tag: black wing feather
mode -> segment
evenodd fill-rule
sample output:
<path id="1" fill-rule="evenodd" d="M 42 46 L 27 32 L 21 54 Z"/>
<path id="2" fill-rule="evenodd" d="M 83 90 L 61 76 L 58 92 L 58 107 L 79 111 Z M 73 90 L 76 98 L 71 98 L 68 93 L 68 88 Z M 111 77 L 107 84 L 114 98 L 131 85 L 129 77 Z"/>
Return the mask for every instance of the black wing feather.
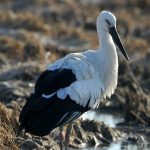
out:
<path id="1" fill-rule="evenodd" d="M 59 126 L 63 126 L 67 124 L 68 123 L 73 121 L 79 117 L 84 113 L 82 112 L 68 112 L 70 113 L 66 113 L 63 117 L 63 119 L 61 119 L 61 121 L 56 125 Z"/>
<path id="2" fill-rule="evenodd" d="M 39 95 L 43 93 L 48 95 L 53 93 L 57 91 L 58 89 L 63 88 L 68 86 L 73 82 L 77 79 L 76 78 L 74 74 L 73 75 L 72 70 L 68 69 L 58 69 L 53 71 L 47 70 L 44 72 L 43 73 L 38 79 L 35 86 L 35 93 Z"/>
<path id="3" fill-rule="evenodd" d="M 35 88 L 35 92 L 30 96 L 22 110 L 22 111 L 19 117 L 20 126 L 20 130 L 24 128 L 25 128 L 26 132 L 29 132 L 35 135 L 39 135 L 42 136 L 47 135 L 50 131 L 59 126 L 62 126 L 69 122 L 74 120 L 80 116 L 83 113 L 88 110 L 89 110 L 89 108 L 80 106 L 68 96 L 63 100 L 57 97 L 57 94 L 55 94 L 51 97 L 49 99 L 42 97 L 43 92 L 44 93 L 49 95 L 55 92 L 61 88 L 63 88 L 69 86 L 72 82 L 76 81 L 76 78 L 71 69 L 58 69 L 53 71 L 47 70 L 39 77 L 36 83 Z"/>

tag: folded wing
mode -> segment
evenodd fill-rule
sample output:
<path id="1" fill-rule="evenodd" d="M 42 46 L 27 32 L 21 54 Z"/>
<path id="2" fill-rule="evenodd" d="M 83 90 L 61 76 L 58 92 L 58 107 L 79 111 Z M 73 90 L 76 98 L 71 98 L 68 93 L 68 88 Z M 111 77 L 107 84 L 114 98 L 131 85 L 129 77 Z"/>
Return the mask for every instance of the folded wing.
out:
<path id="1" fill-rule="evenodd" d="M 42 136 L 47 135 L 50 131 L 59 126 L 62 126 L 69 122 L 74 120 L 79 117 L 82 113 L 88 110 L 88 108 L 83 107 L 79 105 L 68 96 L 64 99 L 61 99 L 57 97 L 57 91 L 62 88 L 64 88 L 68 86 L 73 83 L 76 79 L 75 75 L 73 74 L 71 69 L 57 69 L 52 71 L 48 70 L 47 70 L 41 74 L 41 75 L 38 79 L 35 86 L 35 90 L 28 99 L 19 117 L 20 127 L 21 131 L 24 127 L 26 132 L 29 132 L 35 135 L 39 135 Z"/>

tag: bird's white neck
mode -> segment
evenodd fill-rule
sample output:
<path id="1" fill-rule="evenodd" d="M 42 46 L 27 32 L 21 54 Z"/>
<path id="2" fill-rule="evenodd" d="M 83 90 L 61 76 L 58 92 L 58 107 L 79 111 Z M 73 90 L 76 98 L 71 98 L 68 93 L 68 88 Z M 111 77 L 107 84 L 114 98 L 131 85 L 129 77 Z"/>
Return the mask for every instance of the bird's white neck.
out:
<path id="1" fill-rule="evenodd" d="M 103 30 L 99 30 L 101 31 L 98 31 L 99 41 L 98 53 L 103 61 L 103 62 L 107 63 L 111 63 L 112 65 L 116 65 L 117 62 L 118 64 L 118 56 L 117 54 L 115 45 L 111 36 L 109 33 Z"/>
<path id="2" fill-rule="evenodd" d="M 115 45 L 109 33 L 105 31 L 100 31 L 98 35 L 99 35 L 99 43 L 100 45 L 98 49 L 97 54 L 99 58 L 100 62 L 99 63 L 99 69 L 101 70 L 100 73 L 100 77 L 103 82 L 104 88 L 104 96 L 106 96 L 110 97 L 112 93 L 113 94 L 115 89 L 117 85 L 118 75 L 118 58 Z"/>
<path id="3" fill-rule="evenodd" d="M 113 43 L 111 36 L 109 33 L 101 28 L 96 30 L 98 31 L 99 44 L 99 48 L 107 46 L 105 45 L 108 44 L 106 45 Z"/>

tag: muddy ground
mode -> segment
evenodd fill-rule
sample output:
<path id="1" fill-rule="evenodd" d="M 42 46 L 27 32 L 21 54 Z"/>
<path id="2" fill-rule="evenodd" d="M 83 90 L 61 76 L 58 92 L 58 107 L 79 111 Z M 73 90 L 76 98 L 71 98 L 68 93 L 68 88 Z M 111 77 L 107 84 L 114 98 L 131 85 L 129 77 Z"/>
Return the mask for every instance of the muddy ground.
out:
<path id="1" fill-rule="evenodd" d="M 111 113 L 115 111 L 123 117 L 124 121 L 113 127 L 106 125 L 102 122 L 79 119 L 73 123 L 73 131 L 70 140 L 70 148 L 97 147 L 102 147 L 123 139 L 127 142 L 130 142 L 141 147 L 143 143 L 150 147 L 150 133 L 149 127 L 150 123 L 150 37 L 150 11 L 149 13 L 150 3 L 148 0 L 139 1 L 131 0 L 120 1 L 116 0 L 112 1 L 106 0 L 96 0 L 92 1 L 88 0 L 24 0 L 2 0 L 0 3 L 0 126 L 0 149 L 26 149 L 59 149 L 59 133 L 58 128 L 47 136 L 42 138 L 27 134 L 16 135 L 18 127 L 18 115 L 25 102 L 25 98 L 30 95 L 36 80 L 40 74 L 49 64 L 71 52 L 83 51 L 89 49 L 94 49 L 98 46 L 98 42 L 95 23 L 99 12 L 103 10 L 109 10 L 115 14 L 118 20 L 117 25 L 118 31 L 129 54 L 130 58 L 130 62 L 125 61 L 121 54 L 119 54 L 119 73 L 118 86 L 111 100 L 104 100 L 97 111 L 101 114 L 101 111 Z"/>

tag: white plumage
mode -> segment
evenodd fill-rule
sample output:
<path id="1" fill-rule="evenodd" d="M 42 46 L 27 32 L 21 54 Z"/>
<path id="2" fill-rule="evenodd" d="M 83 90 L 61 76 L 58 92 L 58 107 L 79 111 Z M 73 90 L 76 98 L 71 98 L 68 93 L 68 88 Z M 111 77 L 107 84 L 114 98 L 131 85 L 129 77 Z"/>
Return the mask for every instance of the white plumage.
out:
<path id="1" fill-rule="evenodd" d="M 117 85 L 118 67 L 118 59 L 115 46 L 111 36 L 108 31 L 106 20 L 109 20 L 110 26 L 115 27 L 116 25 L 116 20 L 115 16 L 111 13 L 106 11 L 104 11 L 98 16 L 97 21 L 97 29 L 99 37 L 99 46 L 97 50 L 96 51 L 92 50 L 90 50 L 80 53 L 72 53 L 61 59 L 57 61 L 48 67 L 48 70 L 53 70 L 63 68 L 72 69 L 72 72 L 75 74 L 77 81 L 73 82 L 70 86 L 63 89 L 58 90 L 57 92 L 57 96 L 62 99 L 66 98 L 67 95 L 69 95 L 71 99 L 82 106 L 86 106 L 86 105 L 90 99 L 89 106 L 91 108 L 95 108 L 100 102 L 103 98 L 109 97 L 113 94 L 115 89 Z"/>

